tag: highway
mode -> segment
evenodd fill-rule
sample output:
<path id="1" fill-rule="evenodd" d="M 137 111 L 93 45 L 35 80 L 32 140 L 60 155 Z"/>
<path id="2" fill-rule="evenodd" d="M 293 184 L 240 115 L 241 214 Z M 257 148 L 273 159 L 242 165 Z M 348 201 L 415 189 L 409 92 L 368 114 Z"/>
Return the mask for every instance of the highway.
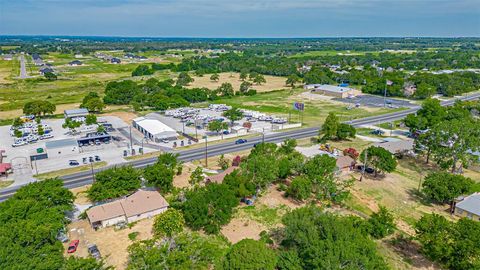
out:
<path id="1" fill-rule="evenodd" d="M 264 141 L 277 143 L 289 138 L 298 139 L 318 136 L 319 127 L 312 127 L 293 130 L 266 135 L 263 139 L 261 134 L 249 139 L 246 143 L 237 145 L 232 142 L 229 142 L 208 146 L 207 154 L 209 157 L 229 153 L 240 151 L 252 148 L 254 144 Z M 407 110 L 359 119 L 345 122 L 357 127 L 364 125 L 372 125 L 389 122 L 402 119 L 409 114 L 415 113 L 421 107 L 418 106 Z M 64 182 L 65 187 L 72 188 L 83 186 L 92 183 L 92 171 L 81 172 L 61 177 Z M 186 162 L 205 158 L 205 147 L 175 151 L 172 152 L 179 154 L 179 160 Z M 155 162 L 157 157 L 127 162 L 122 165 L 130 165 L 136 168 L 143 168 Z M 0 202 L 4 201 L 14 194 L 21 186 L 13 186 L 15 187 L 6 188 L 0 191 Z M 480 98 L 480 93 L 473 94 L 442 102 L 442 106 L 450 106 L 457 100 L 474 100 Z M 103 168 L 94 170 L 93 173 L 109 168 L 109 166 Z"/>

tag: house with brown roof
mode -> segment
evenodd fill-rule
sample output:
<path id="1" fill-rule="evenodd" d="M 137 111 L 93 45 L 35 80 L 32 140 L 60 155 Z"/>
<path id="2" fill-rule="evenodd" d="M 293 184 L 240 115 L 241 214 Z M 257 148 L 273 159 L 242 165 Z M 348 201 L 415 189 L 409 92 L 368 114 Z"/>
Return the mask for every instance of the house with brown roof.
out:
<path id="1" fill-rule="evenodd" d="M 167 201 L 156 191 L 139 190 L 133 194 L 122 199 L 95 206 L 86 211 L 89 222 L 95 228 L 101 228 L 118 224 L 123 222 L 128 223 L 155 216 L 167 210 L 169 205 Z"/>
<path id="2" fill-rule="evenodd" d="M 214 183 L 221 184 L 223 181 L 226 175 L 227 175 L 231 173 L 236 169 L 238 169 L 238 167 L 232 166 L 222 172 L 215 175 L 209 176 L 205 179 L 206 184 L 210 183 Z"/>

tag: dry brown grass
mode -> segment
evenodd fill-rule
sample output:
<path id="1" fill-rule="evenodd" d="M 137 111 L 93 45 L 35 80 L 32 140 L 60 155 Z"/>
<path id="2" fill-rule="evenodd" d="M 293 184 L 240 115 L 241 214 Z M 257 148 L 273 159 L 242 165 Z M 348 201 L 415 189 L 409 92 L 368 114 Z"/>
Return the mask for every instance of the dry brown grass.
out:
<path id="1" fill-rule="evenodd" d="M 193 76 L 194 82 L 187 87 L 192 88 L 205 87 L 211 89 L 215 89 L 219 87 L 223 83 L 227 82 L 232 84 L 233 88 L 238 92 L 240 85 L 242 82 L 239 78 L 239 73 L 219 73 L 220 79 L 217 81 L 211 81 L 210 78 L 211 74 L 207 74 L 202 77 Z M 274 90 L 285 89 L 289 87 L 285 85 L 286 78 L 284 77 L 271 76 L 265 75 L 266 83 L 259 85 L 253 84 L 252 88 L 260 92 L 265 92 Z"/>

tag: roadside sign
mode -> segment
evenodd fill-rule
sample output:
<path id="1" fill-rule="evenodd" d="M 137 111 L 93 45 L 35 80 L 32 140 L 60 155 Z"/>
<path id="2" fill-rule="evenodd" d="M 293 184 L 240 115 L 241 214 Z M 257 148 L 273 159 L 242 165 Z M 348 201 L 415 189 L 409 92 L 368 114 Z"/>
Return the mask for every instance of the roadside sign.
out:
<path id="1" fill-rule="evenodd" d="M 304 103 L 295 102 L 293 105 L 293 109 L 300 111 L 304 111 Z"/>

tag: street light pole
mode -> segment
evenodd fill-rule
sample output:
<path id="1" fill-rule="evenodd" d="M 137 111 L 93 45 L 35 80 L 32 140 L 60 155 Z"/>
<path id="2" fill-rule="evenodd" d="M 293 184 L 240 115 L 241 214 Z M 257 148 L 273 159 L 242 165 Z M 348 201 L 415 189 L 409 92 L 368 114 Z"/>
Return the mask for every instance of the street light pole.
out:
<path id="1" fill-rule="evenodd" d="M 129 130 L 130 140 L 130 145 L 131 151 L 133 149 L 132 136 L 132 128 L 133 127 L 129 126 Z"/>
<path id="2" fill-rule="evenodd" d="M 263 128 L 262 137 L 262 143 L 266 142 L 265 141 L 265 129 L 263 126 L 262 130 Z"/>

